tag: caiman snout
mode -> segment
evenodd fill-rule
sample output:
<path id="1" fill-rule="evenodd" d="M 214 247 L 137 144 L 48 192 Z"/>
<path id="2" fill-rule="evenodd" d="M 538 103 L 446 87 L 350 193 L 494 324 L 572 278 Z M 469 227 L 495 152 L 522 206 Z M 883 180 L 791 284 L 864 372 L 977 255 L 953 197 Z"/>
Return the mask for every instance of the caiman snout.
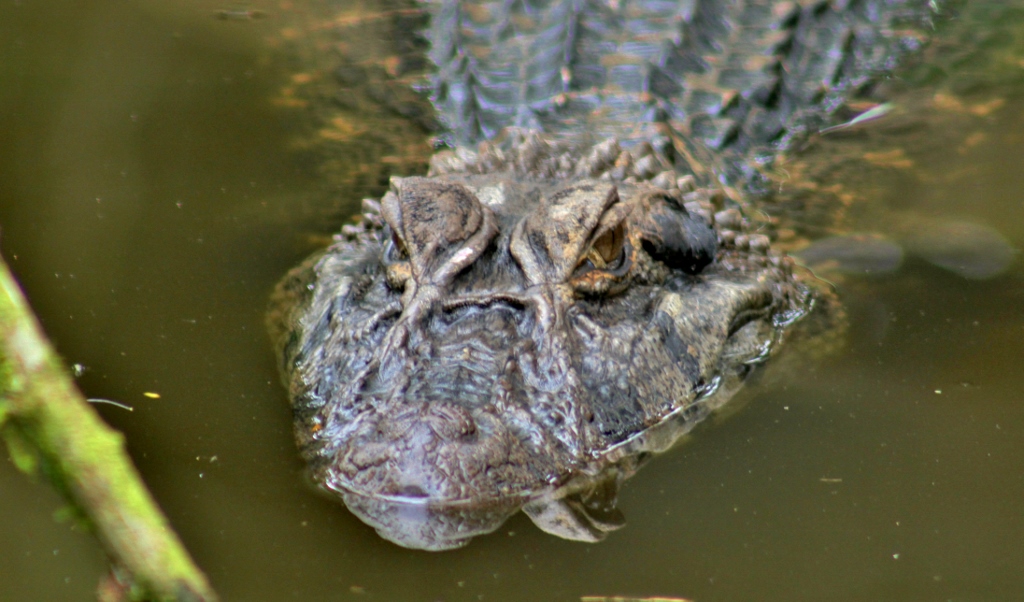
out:
<path id="1" fill-rule="evenodd" d="M 547 475 L 500 418 L 493 403 L 472 409 L 455 400 L 446 402 L 394 398 L 356 419 L 356 432 L 339 446 L 332 461 L 326 467 L 326 486 L 340 494 L 354 512 L 388 539 L 409 547 L 429 549 L 446 549 L 463 545 L 471 537 L 494 530 L 544 483 Z"/>
<path id="2" fill-rule="evenodd" d="M 501 401 L 493 392 L 501 384 L 493 377 L 487 383 L 475 382 L 468 373 L 474 367 L 463 364 L 457 369 L 440 361 L 421 378 L 405 378 L 384 397 L 364 399 L 367 408 L 355 419 L 351 436 L 341 440 L 330 467 L 331 487 L 360 494 L 408 499 L 423 498 L 431 503 L 450 504 L 507 496 L 510 492 L 535 489 L 544 483 L 544 473 L 531 461 L 519 437 L 502 418 Z"/>

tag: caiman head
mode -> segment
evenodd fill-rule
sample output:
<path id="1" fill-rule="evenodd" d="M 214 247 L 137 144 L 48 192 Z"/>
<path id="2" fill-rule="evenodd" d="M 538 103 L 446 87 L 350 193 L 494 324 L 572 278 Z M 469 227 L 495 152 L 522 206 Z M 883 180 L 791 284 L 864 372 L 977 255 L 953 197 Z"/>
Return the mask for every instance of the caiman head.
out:
<path id="1" fill-rule="evenodd" d="M 690 426 L 767 354 L 783 326 L 803 310 L 803 297 L 784 258 L 770 251 L 766 235 L 748 233 L 748 220 L 722 196 L 678 180 L 654 154 L 638 159 L 608 141 L 578 159 L 541 139 L 527 138 L 508 148 L 439 156 L 429 177 L 397 178 L 380 202 L 367 201 L 361 223 L 347 227 L 334 245 L 291 273 L 278 287 L 270 318 L 296 417 L 297 439 L 317 483 L 342 496 L 350 508 L 387 538 L 410 547 L 441 549 L 463 545 L 470 537 L 496 528 L 523 505 L 542 528 L 575 539 L 597 539 L 606 528 L 576 504 L 565 506 L 557 492 L 580 494 L 574 483 L 593 483 L 613 469 L 623 474 L 624 449 L 643 451 L 635 443 L 651 428 L 684 413 Z"/>

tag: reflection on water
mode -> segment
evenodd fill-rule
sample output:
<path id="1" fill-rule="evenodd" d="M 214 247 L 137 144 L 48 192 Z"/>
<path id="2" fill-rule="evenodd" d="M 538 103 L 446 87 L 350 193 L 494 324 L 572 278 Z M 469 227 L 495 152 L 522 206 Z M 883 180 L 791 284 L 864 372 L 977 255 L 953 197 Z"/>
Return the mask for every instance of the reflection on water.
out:
<path id="1" fill-rule="evenodd" d="M 910 253 L 898 271 L 876 276 L 835 278 L 850 312 L 850 339 L 844 351 L 790 374 L 784 361 L 767 370 L 760 386 L 741 391 L 743 410 L 698 431 L 689 443 L 650 463 L 619 492 L 618 503 L 630 520 L 597 546 L 558 540 L 538 531 L 522 514 L 460 551 L 434 555 L 399 549 L 303 482 L 286 405 L 261 320 L 274 281 L 307 253 L 305 220 L 290 220 L 320 188 L 314 169 L 291 154 L 292 116 L 268 102 L 279 90 L 280 65 L 268 61 L 264 37 L 278 31 L 285 16 L 274 3 L 250 3 L 268 17 L 247 21 L 218 20 L 213 12 L 235 7 L 196 2 L 130 4 L 102 2 L 5 3 L 0 9 L 0 244 L 63 355 L 89 368 L 79 381 L 87 395 L 131 403 L 135 412 L 101 406 L 104 416 L 127 435 L 129 449 L 165 511 L 225 599 L 573 600 L 585 595 L 676 596 L 704 600 L 1014 599 L 1024 586 L 1020 501 L 1024 495 L 1024 403 L 1019 365 L 1024 349 L 1024 268 L 1018 256 L 1004 273 L 990 280 L 967 281 Z M 853 215 L 859 230 L 893 235 L 885 216 L 900 211 L 992 226 L 1016 248 L 1024 247 L 1024 178 L 1017 152 L 1024 140 L 1024 88 L 1001 89 L 1005 103 L 987 114 L 959 120 L 940 110 L 941 127 L 917 128 L 933 141 L 907 153 L 918 170 L 874 172 L 866 182 L 839 171 L 833 177 L 862 187 L 879 210 Z M 6 463 L 0 468 L 4 573 L 19 578 L 0 580 L 0 599 L 88 599 L 104 563 L 91 540 L 51 518 L 60 503 L 45 487 L 30 484 Z"/>

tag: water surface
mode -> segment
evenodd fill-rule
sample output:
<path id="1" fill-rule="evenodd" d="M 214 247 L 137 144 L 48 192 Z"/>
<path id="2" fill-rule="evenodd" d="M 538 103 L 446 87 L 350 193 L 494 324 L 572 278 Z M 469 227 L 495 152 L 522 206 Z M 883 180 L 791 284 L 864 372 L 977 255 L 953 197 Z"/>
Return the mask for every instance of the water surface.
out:
<path id="1" fill-rule="evenodd" d="M 310 250 L 319 199 L 353 207 L 359 196 L 333 189 L 301 146 L 301 113 L 274 101 L 296 66 L 268 43 L 299 11 L 256 1 L 241 8 L 267 11 L 261 20 L 217 20 L 214 11 L 238 7 L 191 0 L 176 2 L 50 2 L 0 4 L 0 246 L 62 355 L 87 369 L 79 381 L 86 395 L 131 403 L 133 413 L 103 405 L 98 411 L 127 436 L 128 448 L 162 507 L 224 600 L 576 600 L 585 595 L 673 596 L 702 600 L 1014 600 L 1024 588 L 1024 371 L 1024 261 L 989 280 L 968 280 L 911 255 L 894 274 L 836 279 L 850 316 L 849 336 L 839 352 L 811 362 L 791 349 L 736 400 L 743 409 L 700 429 L 688 443 L 651 463 L 626 484 L 619 501 L 629 523 L 599 545 L 572 543 L 543 534 L 521 515 L 459 551 L 436 554 L 399 549 L 306 483 L 292 442 L 290 417 L 263 326 L 263 312 L 271 285 Z M 999 89 L 1005 103 L 986 114 L 959 120 L 933 106 L 922 114 L 930 140 L 907 152 L 915 171 L 882 171 L 857 185 L 878 209 L 861 213 L 858 228 L 891 231 L 890 211 L 978 222 L 994 227 L 1017 248 L 1024 247 L 1024 174 L 1019 157 L 1024 139 L 1024 86 Z M 45 485 L 32 483 L 0 462 L 1 599 L 89 599 L 106 564 L 93 540 L 52 518 L 62 503 Z M 890 131 L 880 144 L 900 139 Z"/>

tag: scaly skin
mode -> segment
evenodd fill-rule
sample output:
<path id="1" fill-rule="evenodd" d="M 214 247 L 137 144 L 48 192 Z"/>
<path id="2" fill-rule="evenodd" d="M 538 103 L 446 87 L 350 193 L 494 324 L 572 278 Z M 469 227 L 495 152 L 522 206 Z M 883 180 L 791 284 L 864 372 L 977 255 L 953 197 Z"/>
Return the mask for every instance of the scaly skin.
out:
<path id="1" fill-rule="evenodd" d="M 291 272 L 275 291 L 269 322 L 295 413 L 297 440 L 315 479 L 387 538 L 409 547 L 447 550 L 496 527 L 522 507 L 541 528 L 565 537 L 594 541 L 622 523 L 614 513 L 614 492 L 652 450 L 661 450 L 729 398 L 752 367 L 767 358 L 788 324 L 807 312 L 812 296 L 792 273 L 792 261 L 771 249 L 771 224 L 748 209 L 747 194 L 762 185 L 761 170 L 776 154 L 818 126 L 850 95 L 872 85 L 904 51 L 920 46 L 931 12 L 924 1 L 778 2 L 599 2 L 595 0 L 444 2 L 429 6 L 433 101 L 453 149 L 435 155 L 426 178 L 395 179 L 381 201 L 365 200 L 361 222 L 345 227 L 334 244 Z"/>
<path id="2" fill-rule="evenodd" d="M 591 142 L 615 137 L 626 146 L 646 142 L 665 152 L 678 172 L 695 174 L 701 184 L 753 175 L 752 166 L 761 164 L 820 126 L 852 93 L 862 93 L 896 65 L 903 53 L 921 47 L 933 16 L 927 0 L 868 0 L 847 2 L 742 0 L 657 1 L 543 0 L 442 0 L 433 10 L 431 59 L 439 66 L 432 80 L 433 99 L 455 142 L 473 145 L 512 125 Z"/>

